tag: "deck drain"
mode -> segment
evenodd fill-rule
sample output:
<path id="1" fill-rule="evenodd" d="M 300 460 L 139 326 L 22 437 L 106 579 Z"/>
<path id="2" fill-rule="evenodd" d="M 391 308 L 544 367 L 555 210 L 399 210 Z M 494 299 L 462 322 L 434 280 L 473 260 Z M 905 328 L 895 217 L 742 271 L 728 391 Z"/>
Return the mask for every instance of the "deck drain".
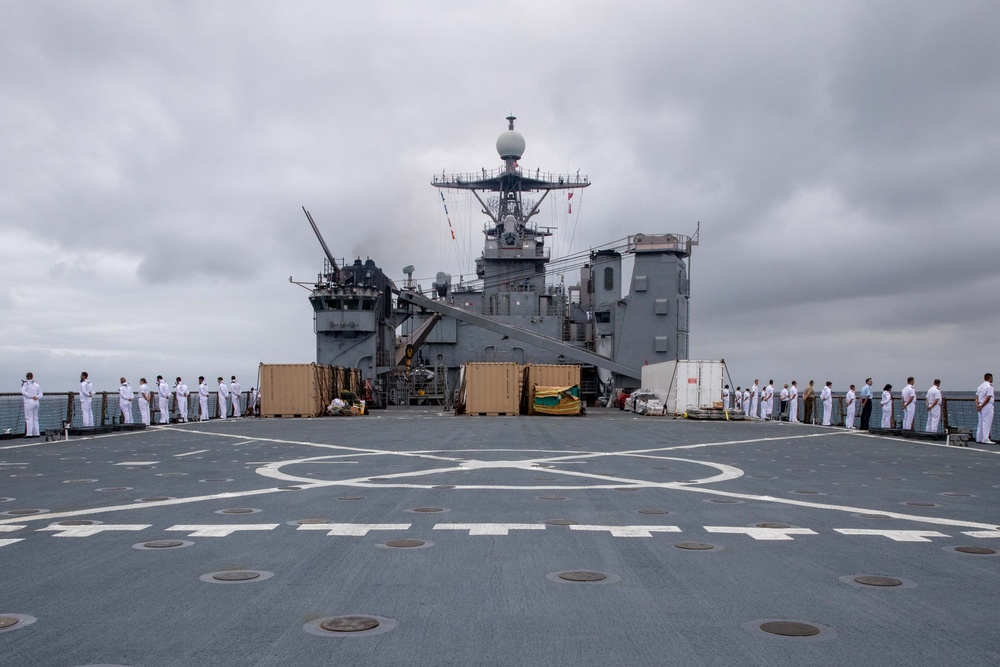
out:
<path id="1" fill-rule="evenodd" d="M 366 496 L 360 495 L 346 495 L 337 497 L 337 500 L 346 501 L 354 501 L 363 499 Z"/>
<path id="2" fill-rule="evenodd" d="M 297 520 L 295 523 L 299 525 L 320 524 L 328 524 L 333 522 L 329 519 L 321 518 L 308 518 Z"/>
<path id="3" fill-rule="evenodd" d="M 853 581 L 867 586 L 886 587 L 902 586 L 903 582 L 902 580 L 896 578 L 884 576 L 868 575 L 855 576 Z"/>
<path id="4" fill-rule="evenodd" d="M 714 498 L 712 499 L 708 499 L 703 502 L 706 502 L 716 504 L 740 504 L 743 502 L 735 499 L 727 498 Z"/>
<path id="5" fill-rule="evenodd" d="M 553 501 L 559 501 L 566 500 L 566 497 L 560 496 L 538 496 L 538 500 Z"/>
<path id="6" fill-rule="evenodd" d="M 235 514 L 239 515 L 246 514 L 258 513 L 263 510 L 252 508 L 230 508 L 226 509 L 215 511 L 216 514 L 224 514 L 228 515 Z"/>
<path id="7" fill-rule="evenodd" d="M 65 526 L 77 526 L 94 525 L 98 522 L 91 520 L 67 520 L 56 523 L 56 525 Z"/>
<path id="8" fill-rule="evenodd" d="M 134 487 L 120 486 L 114 487 L 104 487 L 95 489 L 96 491 L 100 492 L 113 491 L 111 492 L 120 491 L 132 490 Z"/>
<path id="9" fill-rule="evenodd" d="M 652 515 L 660 515 L 669 514 L 670 512 L 666 510 L 656 509 L 642 509 L 637 512 L 641 514 Z"/>
<path id="10" fill-rule="evenodd" d="M 792 527 L 788 524 L 765 522 L 760 523 L 756 523 L 756 527 L 764 528 L 777 529 L 786 529 Z"/>
<path id="11" fill-rule="evenodd" d="M 558 577 L 566 581 L 579 582 L 595 582 L 607 579 L 607 575 L 599 572 L 589 571 L 570 571 L 568 572 L 563 572 L 558 574 Z"/>
<path id="12" fill-rule="evenodd" d="M 791 637 L 804 637 L 815 636 L 821 633 L 821 629 L 813 625 L 794 621 L 771 621 L 760 624 L 759 628 L 765 632 L 776 635 Z"/>
<path id="13" fill-rule="evenodd" d="M 167 472 L 165 473 L 157 473 L 156 476 L 167 477 L 185 476 L 189 473 L 179 472 Z"/>
<path id="14" fill-rule="evenodd" d="M 144 550 L 156 550 L 175 549 L 193 545 L 195 542 L 179 540 L 153 540 L 133 545 L 133 548 Z"/>
<path id="15" fill-rule="evenodd" d="M 706 551 L 716 550 L 720 548 L 714 544 L 695 542 L 680 542 L 673 545 L 676 548 L 685 550 Z"/>
<path id="16" fill-rule="evenodd" d="M 808 495 L 825 495 L 820 492 L 812 490 L 795 490 L 791 492 L 795 494 Z"/>
<path id="17" fill-rule="evenodd" d="M 212 579 L 219 581 L 226 581 L 230 582 L 241 581 L 248 581 L 260 578 L 260 573 L 249 571 L 231 571 L 229 572 L 223 572 L 212 575 Z"/>
<path id="18" fill-rule="evenodd" d="M 954 548 L 954 551 L 961 553 L 977 555 L 992 555 L 997 553 L 993 548 L 980 547 L 960 546 Z"/>
<path id="19" fill-rule="evenodd" d="M 226 570 L 228 571 L 214 572 L 203 575 L 199 578 L 202 582 L 221 584 L 231 584 L 254 583 L 266 580 L 273 576 L 271 572 L 248 570 Z"/>
<path id="20" fill-rule="evenodd" d="M 424 513 L 435 513 L 447 511 L 443 508 L 437 507 L 418 507 L 410 510 L 411 512 Z"/>
<path id="21" fill-rule="evenodd" d="M 578 523 L 577 521 L 561 519 L 554 519 L 550 520 L 546 520 L 544 523 L 548 525 L 566 526 L 571 525 L 577 525 Z"/>
<path id="22" fill-rule="evenodd" d="M 97 482 L 97 479 L 70 479 L 68 480 L 64 480 L 63 483 L 71 484 L 76 483 L 90 483 Z"/>
<path id="23" fill-rule="evenodd" d="M 29 615 L 13 613 L 2 613 L 0 616 L 0 633 L 17 631 L 34 623 L 37 619 Z"/>
<path id="24" fill-rule="evenodd" d="M 938 507 L 938 505 L 934 503 L 930 502 L 904 502 L 903 505 L 918 507 Z"/>
<path id="25" fill-rule="evenodd" d="M 414 548 L 424 546 L 427 542 L 417 539 L 402 539 L 398 540 L 394 540 L 385 542 L 385 545 L 389 547 L 400 548 Z"/>
<path id="26" fill-rule="evenodd" d="M 50 510 L 44 509 L 23 509 L 19 510 L 12 510 L 4 512 L 1 514 L 12 516 L 22 516 L 39 514 L 48 512 Z"/>
<path id="27" fill-rule="evenodd" d="M 303 629 L 311 634 L 326 637 L 359 638 L 385 633 L 397 627 L 398 622 L 393 619 L 368 615 L 353 614 L 319 619 L 303 625 Z"/>

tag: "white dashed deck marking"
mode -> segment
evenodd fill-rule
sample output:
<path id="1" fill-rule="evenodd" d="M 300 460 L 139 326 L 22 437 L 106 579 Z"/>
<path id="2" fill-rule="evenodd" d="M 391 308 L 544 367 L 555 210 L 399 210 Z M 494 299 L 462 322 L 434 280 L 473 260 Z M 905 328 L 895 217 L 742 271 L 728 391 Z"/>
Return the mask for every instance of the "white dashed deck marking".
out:
<path id="1" fill-rule="evenodd" d="M 443 523 L 434 525 L 433 530 L 457 530 L 468 531 L 470 536 L 499 535 L 508 535 L 510 530 L 543 530 L 546 528 L 545 524 L 501 523 Z"/>
<path id="2" fill-rule="evenodd" d="M 0 547 L 7 546 L 18 542 L 23 541 L 24 538 L 15 538 L 13 539 L 0 539 Z"/>
<path id="3" fill-rule="evenodd" d="M 150 465 L 154 465 L 160 463 L 160 461 L 129 461 L 116 463 L 113 465 L 120 466 L 129 466 Z"/>
<path id="4" fill-rule="evenodd" d="M 0 525 L 0 533 L 7 532 L 12 532 L 23 529 L 27 526 L 19 525 Z"/>
<path id="5" fill-rule="evenodd" d="M 371 531 L 398 531 L 410 529 L 411 524 L 360 524 L 334 523 L 332 524 L 305 524 L 298 526 L 297 530 L 314 530 L 327 531 L 327 536 L 365 536 Z"/>
<path id="6" fill-rule="evenodd" d="M 209 452 L 211 450 L 205 449 L 201 450 L 197 450 L 175 455 L 173 456 L 176 458 L 188 456 L 201 453 Z"/>
<path id="7" fill-rule="evenodd" d="M 109 531 L 139 531 L 151 527 L 151 525 L 136 524 L 128 525 L 119 525 L 97 524 L 99 525 L 75 526 L 66 526 L 52 525 L 42 528 L 36 530 L 41 531 L 58 531 L 51 536 L 56 537 L 89 537 L 96 534 Z"/>
<path id="8" fill-rule="evenodd" d="M 172 531 L 189 532 L 189 536 L 194 537 L 226 537 L 235 532 L 242 531 L 269 531 L 277 528 L 279 524 L 240 524 L 236 525 L 175 525 L 166 529 L 166 531 Z"/>
<path id="9" fill-rule="evenodd" d="M 756 540 L 793 540 L 792 535 L 816 535 L 816 532 L 807 528 L 781 528 L 747 527 L 703 526 L 705 532 L 720 534 L 745 534 Z"/>
<path id="10" fill-rule="evenodd" d="M 652 533 L 656 532 L 661 533 L 677 533 L 682 532 L 680 528 L 676 526 L 666 526 L 662 525 L 650 526 L 628 526 L 596 525 L 570 525 L 569 528 L 574 531 L 607 531 L 614 537 L 652 537 Z"/>
<path id="11" fill-rule="evenodd" d="M 902 530 L 857 529 L 834 529 L 835 531 L 844 535 L 877 536 L 882 536 L 894 541 L 903 542 L 929 542 L 931 537 L 948 537 L 950 536 L 936 531 Z"/>
<path id="12" fill-rule="evenodd" d="M 981 531 L 963 531 L 963 534 L 973 537 L 980 538 L 1000 538 L 1000 530 L 983 530 Z"/>

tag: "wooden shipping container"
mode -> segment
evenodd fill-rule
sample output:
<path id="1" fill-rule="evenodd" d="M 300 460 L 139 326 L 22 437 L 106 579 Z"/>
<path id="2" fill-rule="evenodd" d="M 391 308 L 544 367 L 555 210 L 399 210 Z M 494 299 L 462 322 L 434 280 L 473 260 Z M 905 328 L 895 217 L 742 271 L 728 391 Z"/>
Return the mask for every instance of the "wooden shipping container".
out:
<path id="1" fill-rule="evenodd" d="M 494 414 L 499 415 L 519 415 L 522 380 L 521 366 L 516 363 L 492 363 L 478 362 L 466 364 L 464 368 L 464 397 L 465 413 L 472 415 Z"/>
<path id="2" fill-rule="evenodd" d="M 331 402 L 334 371 L 332 367 L 315 364 L 261 364 L 259 370 L 259 385 L 261 393 L 261 417 L 297 416 L 314 417 L 323 415 L 326 407 Z"/>
<path id="3" fill-rule="evenodd" d="M 535 414 L 533 407 L 534 399 L 534 386 L 561 387 L 579 386 L 581 381 L 581 371 L 579 365 L 560 364 L 529 364 L 524 367 L 524 383 L 522 393 L 523 397 L 522 404 L 522 414 Z"/>

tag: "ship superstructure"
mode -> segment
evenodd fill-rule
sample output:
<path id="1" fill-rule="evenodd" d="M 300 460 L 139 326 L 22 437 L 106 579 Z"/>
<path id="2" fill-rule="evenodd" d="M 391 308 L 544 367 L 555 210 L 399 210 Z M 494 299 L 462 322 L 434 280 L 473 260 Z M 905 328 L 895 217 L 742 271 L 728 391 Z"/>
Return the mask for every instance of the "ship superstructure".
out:
<path id="1" fill-rule="evenodd" d="M 524 364 L 581 364 L 583 395 L 591 400 L 616 388 L 638 388 L 643 365 L 688 357 L 688 262 L 697 238 L 674 234 L 634 234 L 622 245 L 591 252 L 576 284 L 549 281 L 547 270 L 551 257 L 546 242 L 552 231 L 533 222 L 542 202 L 553 191 L 582 189 L 591 186 L 587 176 L 547 173 L 518 166 L 527 144 L 509 115 L 507 128 L 495 142 L 502 166 L 492 171 L 435 176 L 431 184 L 436 188 L 469 191 L 476 197 L 485 216 L 483 253 L 476 261 L 476 282 L 455 284 L 441 271 L 427 294 L 410 282 L 400 290 L 370 259 L 340 270 L 323 243 L 328 259 L 310 297 L 314 307 L 318 363 L 359 367 L 375 389 L 375 403 L 447 402 L 463 364 L 476 361 L 511 361 Z M 630 283 L 624 294 L 623 254 L 634 258 Z"/>

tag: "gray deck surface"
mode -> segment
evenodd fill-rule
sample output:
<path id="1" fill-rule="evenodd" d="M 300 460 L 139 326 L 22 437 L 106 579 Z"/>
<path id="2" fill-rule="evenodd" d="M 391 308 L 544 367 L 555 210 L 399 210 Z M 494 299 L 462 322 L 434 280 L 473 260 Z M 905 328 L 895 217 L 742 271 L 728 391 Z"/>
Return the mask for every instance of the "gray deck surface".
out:
<path id="1" fill-rule="evenodd" d="M 7 441 L 0 446 L 0 617 L 17 618 L 18 624 L 0 632 L 0 664 L 68 666 L 111 664 L 155 667 L 217 665 L 994 665 L 1000 663 L 1000 556 L 956 553 L 955 546 L 1000 549 L 1000 447 L 952 447 L 797 424 L 684 421 L 598 410 L 585 417 L 455 417 L 428 409 L 397 409 L 357 418 L 212 421 L 61 442 Z M 378 616 L 382 625 L 367 633 L 337 633 L 316 629 L 315 621 L 346 615 Z M 770 619 L 811 623 L 821 632 L 813 637 L 771 636 L 758 628 Z M 208 575 L 231 569 L 266 573 L 246 583 L 214 583 Z M 557 574 L 578 569 L 609 575 L 603 582 L 567 583 Z M 901 579 L 901 586 L 863 586 L 852 579 L 863 574 Z M 132 546 L 157 539 L 191 542 L 180 549 L 138 549 Z M 407 538 L 427 541 L 421 548 L 388 548 L 384 542 Z M 711 550 L 681 550 L 683 541 L 715 545 Z M 47 509 L 43 515 L 10 515 L 25 509 Z M 258 510 L 252 513 L 220 514 L 235 507 Z M 758 523 L 784 524 L 790 528 L 758 528 Z"/>

